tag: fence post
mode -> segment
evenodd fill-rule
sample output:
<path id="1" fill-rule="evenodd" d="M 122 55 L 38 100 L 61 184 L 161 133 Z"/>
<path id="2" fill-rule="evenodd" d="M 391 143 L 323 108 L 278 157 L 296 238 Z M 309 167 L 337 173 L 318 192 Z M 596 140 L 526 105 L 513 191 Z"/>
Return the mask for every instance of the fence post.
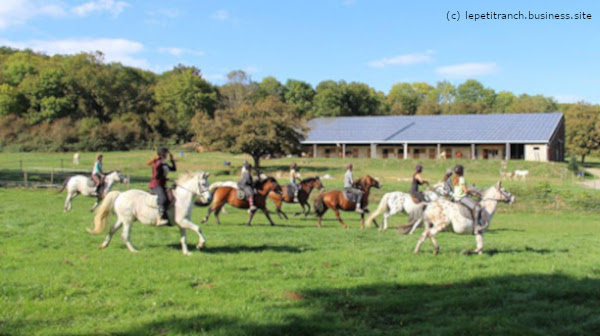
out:
<path id="1" fill-rule="evenodd" d="M 27 187 L 28 183 L 27 172 L 26 170 L 23 170 L 24 176 L 24 186 Z"/>
<path id="2" fill-rule="evenodd" d="M 54 183 L 53 184 L 54 180 L 54 170 L 55 169 L 51 168 L 51 177 L 50 175 L 51 179 L 50 184 L 53 185 Z"/>
<path id="3" fill-rule="evenodd" d="M 555 195 L 555 209 L 559 209 L 560 201 L 560 197 L 559 195 Z"/>

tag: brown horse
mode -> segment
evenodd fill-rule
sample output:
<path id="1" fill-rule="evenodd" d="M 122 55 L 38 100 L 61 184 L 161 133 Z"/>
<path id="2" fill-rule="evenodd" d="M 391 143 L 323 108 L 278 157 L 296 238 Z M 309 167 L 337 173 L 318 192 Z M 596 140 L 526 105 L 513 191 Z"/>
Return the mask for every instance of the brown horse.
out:
<path id="1" fill-rule="evenodd" d="M 339 210 L 348 211 L 354 211 L 356 207 L 356 202 L 350 202 L 344 195 L 343 191 L 334 190 L 326 193 L 322 193 L 318 195 L 314 202 L 315 211 L 317 215 L 318 222 L 318 226 L 321 227 L 321 222 L 323 215 L 327 210 L 328 207 L 334 211 L 337 219 L 344 228 L 348 229 L 348 227 L 342 220 L 339 213 Z M 355 183 L 355 186 L 364 192 L 361 202 L 361 206 L 367 213 L 368 199 L 371 187 L 381 188 L 381 184 L 371 176 L 367 175 Z M 364 212 L 361 216 L 361 229 L 364 229 Z"/>
<path id="2" fill-rule="evenodd" d="M 219 187 L 214 190 L 212 204 L 209 208 L 206 216 L 202 221 L 202 223 L 207 222 L 212 212 L 214 212 L 217 224 L 221 224 L 218 215 L 225 204 L 229 204 L 237 208 L 244 209 L 249 209 L 250 207 L 248 200 L 240 200 L 237 196 L 237 189 L 230 187 Z M 268 178 L 255 184 L 255 188 L 257 192 L 254 196 L 254 203 L 256 207 L 264 212 L 271 225 L 274 226 L 274 222 L 272 221 L 266 208 L 266 199 L 268 194 L 272 192 L 281 193 L 281 187 L 274 178 L 268 176 Z M 246 225 L 250 226 L 256 210 L 250 212 Z"/>
<path id="3" fill-rule="evenodd" d="M 296 216 L 302 213 L 304 213 L 305 218 L 312 209 L 308 203 L 308 199 L 312 190 L 316 188 L 322 191 L 324 188 L 319 177 L 310 177 L 312 178 L 307 178 L 301 181 L 299 185 L 298 196 L 298 200 L 303 212 L 298 212 L 294 214 Z M 282 202 L 290 203 L 294 203 L 293 190 L 287 190 L 292 188 L 290 185 L 282 187 L 282 194 L 270 193 L 269 196 L 275 203 L 279 217 L 281 218 L 282 216 L 286 219 L 288 219 L 287 215 L 281 210 Z M 305 204 L 308 208 L 305 212 Z"/>

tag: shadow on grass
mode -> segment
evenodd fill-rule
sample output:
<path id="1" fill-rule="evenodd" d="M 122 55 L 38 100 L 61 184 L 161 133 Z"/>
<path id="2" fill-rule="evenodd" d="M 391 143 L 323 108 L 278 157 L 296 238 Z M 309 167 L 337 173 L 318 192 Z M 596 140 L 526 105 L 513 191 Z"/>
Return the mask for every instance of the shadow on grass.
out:
<path id="1" fill-rule="evenodd" d="M 391 283 L 375 283 L 356 287 L 340 288 L 316 288 L 282 295 L 290 301 L 276 306 L 276 322 L 254 320 L 226 315 L 199 314 L 192 316 L 185 312 L 186 317 L 175 316 L 154 321 L 125 330 L 110 332 L 115 335 L 347 335 L 594 335 L 600 334 L 600 290 L 600 279 L 577 279 L 561 275 L 534 275 L 504 276 L 476 279 L 466 282 L 429 285 L 402 285 Z M 7 325 L 5 331 L 10 332 L 11 326 Z"/>
<path id="2" fill-rule="evenodd" d="M 207 246 L 200 250 L 200 253 L 207 254 L 227 254 L 250 253 L 255 253 L 267 251 L 289 253 L 302 253 L 311 250 L 310 248 L 281 245 L 263 245 L 255 246 L 239 245 L 223 246 L 213 247 L 207 242 Z M 181 244 L 169 244 L 168 248 L 177 250 L 181 250 Z M 194 244 L 188 244 L 188 249 L 191 251 L 196 251 L 196 248 Z"/>

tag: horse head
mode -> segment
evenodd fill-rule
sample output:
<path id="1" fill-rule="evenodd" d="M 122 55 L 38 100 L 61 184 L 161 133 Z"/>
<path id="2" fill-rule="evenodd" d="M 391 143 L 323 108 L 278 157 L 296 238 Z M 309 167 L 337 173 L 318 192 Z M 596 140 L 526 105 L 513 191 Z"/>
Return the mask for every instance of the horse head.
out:
<path id="1" fill-rule="evenodd" d="M 315 188 L 321 191 L 323 191 L 324 187 L 319 177 L 317 176 L 318 177 L 314 177 L 308 178 L 300 182 L 300 185 L 306 185 L 310 187 L 311 188 Z"/>
<path id="2" fill-rule="evenodd" d="M 383 186 L 379 182 L 379 181 L 369 175 L 364 176 L 366 177 L 361 178 L 359 182 L 358 182 L 361 187 L 362 191 L 367 191 L 372 187 L 379 189 Z"/>
<path id="3" fill-rule="evenodd" d="M 500 201 L 512 204 L 515 202 L 515 197 L 509 192 L 504 189 L 500 180 L 495 185 L 489 188 L 484 192 L 483 199 L 488 199 L 496 201 Z"/>
<path id="4" fill-rule="evenodd" d="M 282 194 L 282 190 L 276 179 L 272 177 L 267 177 L 266 179 L 262 180 L 257 184 L 256 189 L 260 191 L 265 192 L 268 194 L 268 192 L 274 192 L 280 194 Z"/>
<path id="5" fill-rule="evenodd" d="M 210 173 L 199 171 L 200 172 L 187 173 L 180 175 L 177 181 L 177 185 L 182 187 L 187 190 L 199 196 L 204 203 L 210 202 L 211 195 L 209 189 L 208 177 L 210 176 Z"/>
<path id="6" fill-rule="evenodd" d="M 106 174 L 106 175 L 104 179 L 106 182 L 110 182 L 113 183 L 118 181 L 125 184 L 126 182 L 127 184 L 127 179 L 123 173 L 119 170 L 115 170 Z"/>

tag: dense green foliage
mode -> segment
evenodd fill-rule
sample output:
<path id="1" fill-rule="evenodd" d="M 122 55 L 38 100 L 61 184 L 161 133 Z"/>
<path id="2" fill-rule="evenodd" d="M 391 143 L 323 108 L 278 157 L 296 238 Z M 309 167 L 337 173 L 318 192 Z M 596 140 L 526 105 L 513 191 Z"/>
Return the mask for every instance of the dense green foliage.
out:
<path id="1" fill-rule="evenodd" d="M 107 250 L 96 249 L 104 237 L 86 234 L 85 229 L 91 225 L 91 198 L 75 198 L 72 213 L 61 212 L 65 195 L 49 190 L 0 188 L 0 242 L 0 335 L 412 335 L 419 334 L 442 335 L 598 335 L 600 326 L 597 313 L 600 309 L 600 278 L 597 212 L 556 210 L 553 199 L 556 192 L 574 198 L 599 197 L 599 191 L 582 189 L 566 176 L 566 164 L 510 161 L 508 169 L 530 169 L 527 182 L 506 181 L 506 188 L 517 195 L 517 204 L 501 205 L 485 238 L 485 253 L 480 256 L 462 256 L 461 251 L 474 248 L 474 237 L 442 233 L 437 236 L 442 254 L 431 256 L 432 246 L 427 242 L 419 256 L 411 254 L 418 236 L 398 236 L 393 229 L 382 233 L 374 229 L 358 230 L 359 215 L 353 212 L 341 214 L 352 229 L 344 231 L 330 212 L 325 215 L 324 227 L 318 230 L 313 214 L 307 218 L 291 217 L 289 221 L 273 218 L 278 225 L 270 228 L 263 214 L 256 215 L 253 227 L 245 227 L 246 212 L 228 207 L 219 227 L 212 220 L 201 226 L 207 239 L 207 247 L 187 258 L 180 253 L 178 229 L 133 225 L 132 242 L 141 251 L 135 255 L 126 250 L 118 232 Z M 385 187 L 375 192 L 369 207 L 373 210 L 384 192 L 408 189 L 408 182 L 397 179 L 410 177 L 415 161 L 352 159 L 358 176 L 366 173 L 380 177 Z M 245 157 L 214 153 L 187 153 L 177 161 L 181 170 L 202 169 L 214 172 L 209 181 L 232 179 Z M 120 168 L 127 174 L 149 177 L 149 168 L 143 164 L 152 152 L 107 153 L 104 160 L 106 169 Z M 331 174 L 335 179 L 323 181 L 328 190 L 342 187 L 343 161 L 336 159 L 298 160 L 304 176 Z M 486 186 L 497 180 L 499 161 L 470 161 L 465 164 L 469 183 Z M 21 159 L 38 167 L 52 167 L 68 154 L 0 154 L 3 170 Z M 424 177 L 436 180 L 453 160 L 424 160 Z M 292 159 L 263 160 L 264 169 L 272 175 L 285 171 Z M 197 224 L 207 209 L 195 208 L 191 219 Z M 82 165 L 91 165 L 94 153 L 81 153 Z M 391 217 L 391 226 L 406 222 L 405 214 Z M 225 172 L 222 161 L 231 161 L 235 170 Z M 288 214 L 300 207 L 287 204 L 283 208 Z M 131 187 L 147 189 L 142 181 Z M 189 234 L 190 249 L 197 238 Z"/>
<path id="2" fill-rule="evenodd" d="M 222 144 L 230 142 L 223 133 L 214 133 L 210 140 L 203 134 L 206 128 L 218 123 L 219 115 L 242 114 L 249 111 L 257 111 L 274 100 L 284 105 L 286 128 L 303 129 L 304 120 L 315 117 L 382 115 L 513 113 L 564 111 L 567 119 L 567 143 L 569 151 L 583 158 L 597 151 L 600 146 L 599 107 L 583 104 L 558 104 L 551 98 L 540 95 L 515 94 L 506 91 L 496 92 L 475 80 L 468 80 L 456 86 L 446 81 L 439 82 L 434 86 L 421 82 L 395 84 L 387 94 L 379 92 L 363 83 L 329 80 L 325 79 L 314 88 L 301 80 L 289 79 L 283 84 L 273 77 L 266 77 L 260 82 L 255 82 L 243 71 L 231 71 L 226 83 L 220 86 L 213 85 L 203 78 L 201 70 L 192 66 L 180 65 L 169 71 L 159 74 L 113 63 L 105 63 L 101 52 L 68 56 L 57 55 L 51 57 L 26 50 L 22 51 L 9 48 L 0 48 L 0 151 L 122 150 L 154 147 L 157 143 L 168 144 L 185 143 L 197 139 L 206 149 L 223 150 Z M 299 132 L 286 139 L 274 139 L 280 143 L 266 149 L 270 155 L 283 148 L 296 148 L 303 132 Z M 246 146 L 233 146 L 232 152 L 240 152 L 240 148 L 252 146 L 256 139 L 246 136 Z M 261 113 L 251 113 L 243 118 L 249 123 L 257 123 Z"/>

